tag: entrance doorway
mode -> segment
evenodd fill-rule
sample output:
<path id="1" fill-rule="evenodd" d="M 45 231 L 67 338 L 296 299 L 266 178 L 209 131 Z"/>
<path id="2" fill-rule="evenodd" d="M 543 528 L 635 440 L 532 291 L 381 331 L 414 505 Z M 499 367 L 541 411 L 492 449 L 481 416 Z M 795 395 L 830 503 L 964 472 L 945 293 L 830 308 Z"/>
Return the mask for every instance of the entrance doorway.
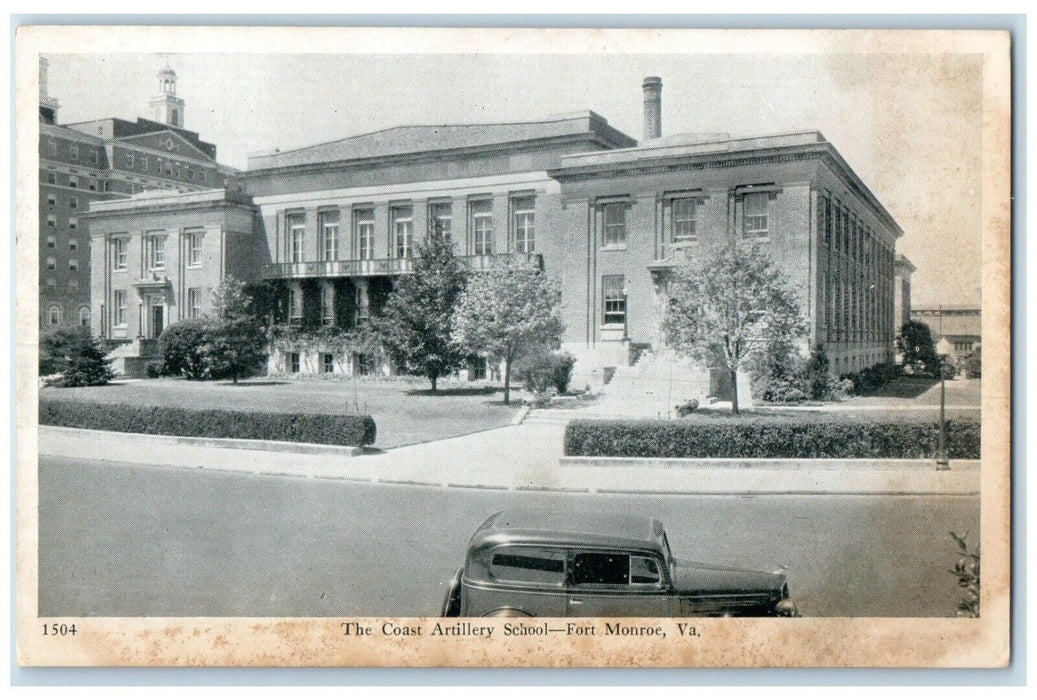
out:
<path id="1" fill-rule="evenodd" d="M 164 329 L 164 306 L 160 303 L 153 303 L 151 310 L 151 338 L 158 339 Z"/>

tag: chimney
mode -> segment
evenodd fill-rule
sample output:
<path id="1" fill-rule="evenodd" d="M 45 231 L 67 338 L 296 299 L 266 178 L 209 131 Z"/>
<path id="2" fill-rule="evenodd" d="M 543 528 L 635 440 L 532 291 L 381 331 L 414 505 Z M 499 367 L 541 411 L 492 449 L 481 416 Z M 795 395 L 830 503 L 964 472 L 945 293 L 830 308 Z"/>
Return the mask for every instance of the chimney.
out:
<path id="1" fill-rule="evenodd" d="M 658 139 L 661 135 L 661 100 L 662 82 L 660 77 L 651 76 L 645 78 L 643 83 L 644 101 L 644 140 Z"/>

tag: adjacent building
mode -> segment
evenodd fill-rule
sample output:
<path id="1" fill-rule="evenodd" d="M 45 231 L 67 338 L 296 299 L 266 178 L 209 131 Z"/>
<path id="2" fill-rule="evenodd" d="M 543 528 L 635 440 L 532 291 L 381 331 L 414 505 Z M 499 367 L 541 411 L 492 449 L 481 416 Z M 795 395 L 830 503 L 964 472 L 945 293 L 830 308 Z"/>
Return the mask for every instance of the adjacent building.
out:
<path id="1" fill-rule="evenodd" d="M 981 310 L 977 307 L 954 305 L 944 305 L 936 307 L 912 308 L 911 313 L 912 320 L 924 323 L 929 327 L 937 353 L 946 356 L 960 366 L 964 359 L 974 352 L 981 344 Z"/>
<path id="2" fill-rule="evenodd" d="M 216 146 L 200 140 L 197 133 L 183 129 L 183 100 L 176 96 L 176 74 L 168 68 L 159 73 L 159 96 L 150 101 L 153 119 L 138 119 L 133 122 L 115 118 L 57 125 L 58 102 L 48 95 L 47 60 L 41 59 L 40 70 L 39 216 L 40 276 L 40 325 L 45 328 L 67 325 L 91 325 L 101 299 L 91 297 L 91 244 L 86 215 L 92 203 L 114 200 L 145 191 L 190 192 L 222 187 L 235 171 L 216 162 Z"/>
<path id="3" fill-rule="evenodd" d="M 911 320 L 911 276 L 917 269 L 906 256 L 897 253 L 895 261 L 895 268 L 894 272 L 895 284 L 894 329 L 898 335 L 904 324 Z"/>
<path id="4" fill-rule="evenodd" d="M 661 80 L 651 77 L 644 82 L 645 134 L 640 142 L 610 126 L 602 116 L 586 111 L 515 123 L 401 126 L 299 149 L 255 154 L 232 186 L 202 194 L 142 196 L 91 206 L 96 329 L 141 351 L 165 323 L 193 315 L 192 290 L 203 294 L 227 274 L 265 286 L 279 296 L 279 322 L 296 328 L 359 328 L 378 311 L 397 278 L 411 272 L 415 245 L 433 227 L 446 233 L 472 270 L 486 269 L 504 256 L 530 256 L 561 281 L 566 328 L 563 342 L 584 369 L 627 366 L 638 355 L 664 346 L 660 326 L 671 270 L 718 244 L 765 245 L 793 283 L 810 326 L 802 347 L 824 343 L 836 373 L 849 372 L 892 359 L 895 330 L 895 244 L 904 231 L 821 133 L 807 132 L 735 140 L 721 134 L 662 136 Z M 334 357 L 327 348 L 285 346 L 271 362 L 276 371 L 360 372 L 369 370 L 357 357 Z M 198 265 L 188 262 L 201 231 L 203 250 L 221 240 L 219 251 Z M 155 240 L 162 240 L 163 265 L 155 266 Z M 176 106 L 168 101 L 158 105 L 171 116 Z"/>

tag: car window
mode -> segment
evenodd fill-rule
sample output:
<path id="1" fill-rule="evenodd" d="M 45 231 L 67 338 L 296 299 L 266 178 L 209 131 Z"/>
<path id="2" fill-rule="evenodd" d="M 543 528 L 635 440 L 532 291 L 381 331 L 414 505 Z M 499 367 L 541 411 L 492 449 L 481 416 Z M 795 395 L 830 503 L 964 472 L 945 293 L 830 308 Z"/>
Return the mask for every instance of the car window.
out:
<path id="1" fill-rule="evenodd" d="M 630 565 L 630 555 L 614 553 L 582 552 L 574 555 L 573 572 L 573 581 L 575 585 L 627 585 L 629 581 Z"/>
<path id="2" fill-rule="evenodd" d="M 490 567 L 490 576 L 499 581 L 545 584 L 562 586 L 565 579 L 565 555 L 564 551 L 526 547 L 508 547 L 497 550 L 492 557 Z"/>
<path id="3" fill-rule="evenodd" d="M 630 582 L 633 584 L 658 584 L 660 581 L 660 574 L 658 566 L 654 559 L 646 557 L 632 556 L 630 562 Z"/>

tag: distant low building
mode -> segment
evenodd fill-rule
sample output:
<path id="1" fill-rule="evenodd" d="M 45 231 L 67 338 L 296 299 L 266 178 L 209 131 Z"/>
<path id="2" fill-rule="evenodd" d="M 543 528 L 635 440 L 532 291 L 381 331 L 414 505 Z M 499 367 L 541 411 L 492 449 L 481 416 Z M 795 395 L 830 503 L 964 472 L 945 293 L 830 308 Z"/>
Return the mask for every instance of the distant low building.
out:
<path id="1" fill-rule="evenodd" d="M 981 342 L 981 313 L 978 307 L 954 305 L 945 305 L 938 307 L 915 308 L 910 311 L 912 320 L 924 323 L 929 327 L 933 338 L 937 353 L 948 356 L 952 361 L 959 363 L 977 349 Z"/>

